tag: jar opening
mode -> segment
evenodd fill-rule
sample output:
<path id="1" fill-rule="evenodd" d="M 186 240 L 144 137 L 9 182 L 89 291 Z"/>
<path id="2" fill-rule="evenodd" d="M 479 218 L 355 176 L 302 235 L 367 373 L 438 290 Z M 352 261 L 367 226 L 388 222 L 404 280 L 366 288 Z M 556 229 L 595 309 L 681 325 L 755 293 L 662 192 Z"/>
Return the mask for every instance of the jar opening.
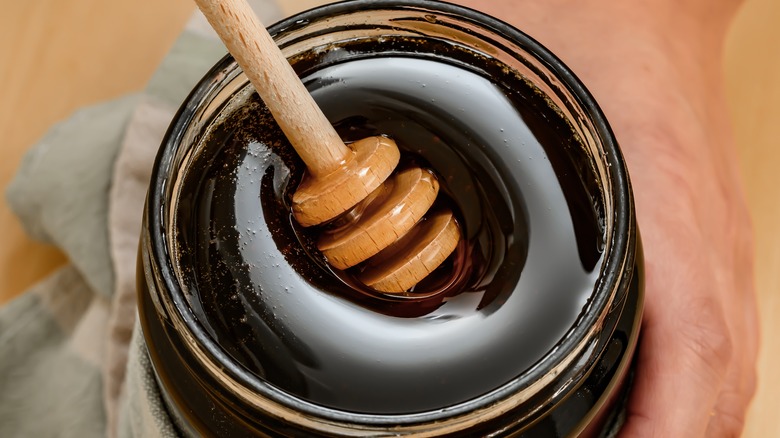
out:
<path id="1" fill-rule="evenodd" d="M 578 307 L 570 322 L 556 339 L 518 372 L 485 390 L 451 404 L 422 407 L 396 415 L 391 408 L 368 413 L 348 408 L 335 408 L 268 383 L 268 373 L 284 373 L 287 363 L 253 364 L 236 360 L 240 346 L 229 352 L 220 343 L 227 337 L 203 320 L 206 313 L 201 297 L 194 292 L 204 278 L 190 275 L 197 256 L 171 243 L 182 236 L 181 224 L 191 219 L 181 215 L 182 198 L 188 207 L 198 199 L 181 197 L 187 176 L 179 171 L 208 156 L 189 146 L 200 144 L 208 135 L 218 118 L 228 119 L 235 107 L 246 108 L 251 99 L 244 90 L 246 81 L 228 56 L 214 68 L 186 101 L 166 139 L 153 176 L 148 208 L 152 247 L 169 295 L 163 305 L 177 329 L 187 333 L 193 349 L 217 378 L 251 404 L 283 418 L 293 411 L 330 421 L 375 425 L 419 424 L 434 421 L 444 421 L 500 405 L 512 406 L 535 397 L 551 398 L 563 388 L 553 384 L 563 374 L 575 375 L 590 367 L 603 346 L 598 335 L 605 329 L 604 319 L 611 306 L 623 299 L 619 290 L 626 267 L 633 265 L 632 208 L 628 179 L 612 133 L 592 97 L 560 61 L 530 38 L 506 24 L 467 9 L 431 1 L 395 2 L 356 2 L 328 6 L 297 16 L 270 28 L 301 74 L 310 78 L 313 94 L 328 100 L 332 79 L 351 75 L 358 66 L 368 71 L 351 77 L 371 78 L 370 71 L 400 76 L 406 67 L 419 72 L 431 71 L 430 67 L 413 68 L 409 65 L 426 61 L 427 54 L 415 50 L 423 45 L 432 50 L 433 57 L 448 67 L 420 82 L 420 89 L 434 87 L 434 77 L 452 67 L 468 73 L 477 67 L 452 53 L 466 53 L 498 67 L 489 75 L 500 82 L 491 84 L 506 92 L 534 90 L 555 114 L 544 116 L 563 118 L 573 132 L 562 156 L 579 181 L 574 181 L 581 189 L 576 199 L 564 199 L 562 205 L 587 212 L 592 221 L 579 225 L 591 231 L 573 230 L 576 242 L 576 260 L 590 278 L 591 289 L 575 301 Z M 461 157 L 464 167 L 476 165 L 482 174 L 494 172 L 498 177 L 480 180 L 482 195 L 494 195 L 505 200 L 486 204 L 498 208 L 484 223 L 493 222 L 494 231 L 506 228 L 501 222 L 508 220 L 513 228 L 512 237 L 490 241 L 490 251 L 516 251 L 514 268 L 488 265 L 483 270 L 517 279 L 528 262 L 529 251 L 547 245 L 523 240 L 550 222 L 532 216 L 546 200 L 517 181 L 507 184 L 505 175 L 514 173 L 519 165 L 532 173 L 535 168 L 531 161 L 549 159 L 551 154 L 529 155 L 506 159 L 508 152 L 479 150 L 485 136 L 475 133 L 463 140 L 449 138 L 447 144 L 466 145 L 447 152 Z M 268 194 L 282 190 L 295 172 L 274 160 Z M 254 163 L 252 156 L 275 152 L 249 141 L 237 168 Z M 363 126 L 351 135 L 366 135 L 366 129 L 393 129 L 390 122 L 377 127 L 378 116 L 367 123 L 345 122 L 345 135 L 350 135 L 349 126 Z M 376 66 L 368 53 L 363 47 L 379 47 L 396 62 Z M 480 311 L 506 303 L 513 293 L 497 291 Z M 273 304 L 248 304 L 237 289 L 237 303 L 274 314 Z M 385 101 L 377 111 L 396 111 L 408 103 L 403 101 L 395 107 Z M 345 110 L 334 97 L 333 118 Z M 493 133 L 498 137 L 516 126 L 510 125 Z M 428 102 L 441 107 L 448 96 L 441 93 L 438 102 Z M 210 222 L 221 208 L 208 208 Z M 363 83 L 354 96 L 364 96 L 367 84 Z M 308 364 L 307 372 L 316 373 L 320 364 Z M 238 275 L 252 280 L 249 267 Z M 299 376 L 284 376 L 294 387 Z M 427 93 L 420 91 L 415 99 L 431 99 Z M 278 279 L 281 292 L 290 278 Z M 273 338 L 302 335 L 274 333 Z M 303 280 L 308 283 L 322 281 L 312 276 Z M 453 190 L 453 198 L 461 196 L 463 189 Z M 274 331 L 273 325 L 264 320 L 261 325 Z M 206 238 L 221 237 L 213 229 Z M 247 227 L 246 234 L 263 230 Z M 284 309 L 282 317 L 298 310 Z M 435 162 L 435 153 L 423 157 Z M 320 308 L 331 298 L 316 302 Z M 231 327 L 234 336 L 240 324 Z M 237 273 L 234 267 L 221 266 Z M 399 64 L 401 58 L 412 61 Z"/>

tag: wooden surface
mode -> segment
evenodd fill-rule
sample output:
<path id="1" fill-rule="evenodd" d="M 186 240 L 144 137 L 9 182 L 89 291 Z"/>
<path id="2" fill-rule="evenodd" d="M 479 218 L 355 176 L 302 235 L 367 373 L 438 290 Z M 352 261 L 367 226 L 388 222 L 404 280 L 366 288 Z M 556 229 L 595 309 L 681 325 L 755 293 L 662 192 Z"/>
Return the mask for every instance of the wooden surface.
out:
<path id="1" fill-rule="evenodd" d="M 4 193 L 26 149 L 40 138 L 52 124 L 68 117 L 75 109 L 142 89 L 170 47 L 194 8 L 190 0 L 138 0 L 131 2 L 92 0 L 32 0 L 26 1 L 0 0 L 0 147 L 0 187 Z M 26 237 L 21 226 L 11 213 L 3 198 L 0 207 L 0 304 L 21 292 L 65 261 L 64 256 L 51 247 L 33 242 Z"/>
<path id="2" fill-rule="evenodd" d="M 5 189 L 26 149 L 44 134 L 51 125 L 80 107 L 141 89 L 167 51 L 195 6 L 188 0 L 137 0 L 133 2 L 109 2 L 97 0 L 36 0 L 22 1 L 0 0 L 0 135 L 0 188 Z M 729 96 L 749 205 L 753 214 L 756 238 L 756 278 L 763 329 L 759 390 L 750 412 L 744 436 L 749 438 L 780 437 L 780 374 L 770 365 L 780 359 L 780 263 L 780 168 L 780 149 L 775 131 L 780 121 L 780 25 L 780 3 L 775 0 L 747 0 L 730 36 L 726 62 Z M 3 201 L 0 205 L 0 303 L 8 301 L 64 262 L 64 257 L 51 247 L 30 241 Z M 317 0 L 286 0 L 281 2 L 285 13 L 292 13 L 324 2 Z"/>
<path id="3" fill-rule="evenodd" d="M 762 329 L 762 341 L 759 362 L 759 385 L 757 395 L 751 407 L 744 436 L 752 438 L 780 437 L 780 372 L 775 364 L 780 360 L 780 260 L 780 141 L 776 132 L 780 125 L 780 25 L 780 3 L 776 0 L 748 0 L 731 31 L 726 57 L 726 71 L 728 86 L 728 95 L 748 201 L 753 217 L 756 257 L 756 280 Z"/>

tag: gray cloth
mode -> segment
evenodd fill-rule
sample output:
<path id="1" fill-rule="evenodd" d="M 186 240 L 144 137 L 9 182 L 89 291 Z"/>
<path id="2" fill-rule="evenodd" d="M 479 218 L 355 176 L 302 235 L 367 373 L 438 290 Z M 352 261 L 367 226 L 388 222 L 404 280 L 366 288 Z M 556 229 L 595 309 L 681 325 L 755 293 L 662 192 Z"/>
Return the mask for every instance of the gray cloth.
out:
<path id="1" fill-rule="evenodd" d="M 0 437 L 140 437 L 175 436 L 175 430 L 163 406 L 137 323 L 135 300 L 135 264 L 142 209 L 153 158 L 175 110 L 195 84 L 226 51 L 197 13 L 142 93 L 80 110 L 67 120 L 57 125 L 28 153 L 7 191 L 8 202 L 31 236 L 59 247 L 68 257 L 70 263 L 4 307 L 0 308 Z M 281 16 L 273 0 L 250 1 L 263 21 L 270 24 Z"/>

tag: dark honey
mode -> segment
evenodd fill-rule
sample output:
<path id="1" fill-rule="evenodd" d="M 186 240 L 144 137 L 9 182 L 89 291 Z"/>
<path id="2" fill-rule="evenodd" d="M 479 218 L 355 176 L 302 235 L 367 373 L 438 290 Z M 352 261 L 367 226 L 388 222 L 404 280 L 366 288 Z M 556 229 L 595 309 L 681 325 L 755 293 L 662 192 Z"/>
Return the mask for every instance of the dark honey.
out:
<path id="1" fill-rule="evenodd" d="M 571 128 L 534 88 L 484 59 L 471 59 L 467 52 L 453 57 L 463 62 L 441 63 L 404 49 L 405 41 L 388 42 L 398 49 L 390 56 L 364 60 L 358 44 L 331 55 L 332 61 L 301 59 L 295 64 L 320 106 L 347 142 L 373 135 L 386 135 L 394 139 L 402 150 L 402 163 L 418 162 L 438 174 L 443 192 L 437 202 L 454 209 L 465 238 L 452 258 L 406 297 L 381 297 L 357 283 L 352 272 L 334 272 L 314 247 L 319 229 L 300 229 L 290 214 L 289 200 L 305 169 L 255 95 L 249 96 L 237 110 L 228 112 L 203 140 L 186 171 L 176 207 L 176 258 L 192 310 L 202 325 L 230 356 L 265 381 L 291 394 L 321 406 L 360 413 L 399 414 L 435 410 L 473 399 L 509 382 L 544 358 L 576 323 L 594 289 L 602 264 L 604 233 L 600 192 L 583 150 Z M 330 66 L 313 72 L 306 69 L 313 64 Z"/>

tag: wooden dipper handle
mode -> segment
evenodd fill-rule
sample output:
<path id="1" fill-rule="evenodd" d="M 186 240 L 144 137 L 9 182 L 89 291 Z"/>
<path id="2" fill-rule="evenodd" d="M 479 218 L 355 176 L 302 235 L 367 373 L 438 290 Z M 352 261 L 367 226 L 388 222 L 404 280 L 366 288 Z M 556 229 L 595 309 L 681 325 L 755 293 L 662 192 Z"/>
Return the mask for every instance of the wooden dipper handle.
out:
<path id="1" fill-rule="evenodd" d="M 305 227 L 327 222 L 345 212 L 366 197 L 389 177 L 399 161 L 400 153 L 394 141 L 384 137 L 370 137 L 346 146 L 309 93 L 267 31 L 259 22 L 245 0 L 194 0 L 253 85 L 293 147 L 306 166 L 308 171 L 292 198 L 293 213 L 298 223 Z"/>
<path id="2" fill-rule="evenodd" d="M 340 168 L 353 152 L 346 146 L 306 89 L 266 29 L 260 24 L 253 11 L 244 0 L 195 0 L 197 5 L 247 76 L 308 169 L 315 177 L 326 175 Z"/>
<path id="3" fill-rule="evenodd" d="M 292 213 L 299 224 L 305 227 L 325 223 L 341 215 L 369 197 L 376 190 L 388 190 L 389 194 L 382 205 L 369 208 L 370 213 L 358 223 L 351 224 L 352 232 L 327 237 L 320 242 L 320 248 L 335 268 L 344 269 L 376 256 L 381 263 L 373 263 L 364 282 L 377 290 L 392 293 L 401 293 L 412 287 L 431 272 L 455 250 L 460 234 L 451 212 L 435 215 L 436 221 L 425 221 L 423 216 L 433 203 L 439 189 L 434 176 L 420 169 L 400 172 L 385 188 L 380 188 L 392 174 L 400 159 L 400 151 L 393 140 L 380 136 L 365 138 L 346 146 L 315 102 L 268 32 L 259 22 L 245 0 L 194 0 L 249 79 L 308 170 L 292 197 Z M 415 231 L 424 222 L 426 226 Z"/>

